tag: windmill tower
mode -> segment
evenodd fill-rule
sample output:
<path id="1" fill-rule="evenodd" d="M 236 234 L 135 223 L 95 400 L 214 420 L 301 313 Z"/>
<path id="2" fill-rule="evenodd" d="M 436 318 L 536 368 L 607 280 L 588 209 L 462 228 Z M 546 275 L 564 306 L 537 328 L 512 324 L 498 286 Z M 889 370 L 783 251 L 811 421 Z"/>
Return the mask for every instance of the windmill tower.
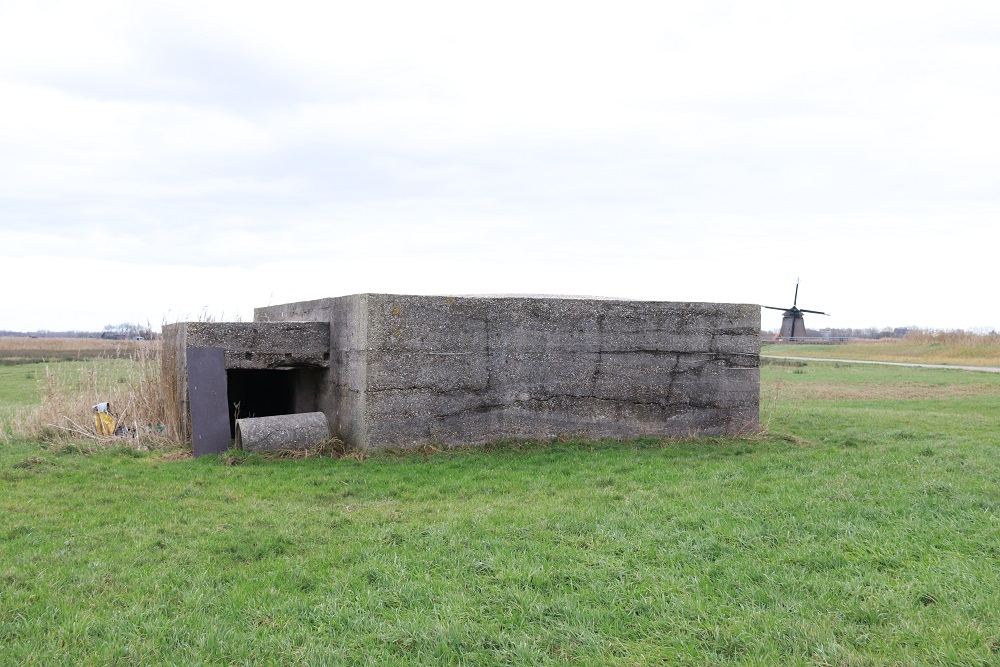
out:
<path id="1" fill-rule="evenodd" d="M 780 332 L 780 336 L 786 340 L 791 340 L 797 337 L 805 337 L 806 331 L 803 313 L 808 313 L 824 315 L 828 315 L 827 313 L 819 311 L 800 309 L 797 306 L 797 296 L 799 287 L 799 283 L 797 279 L 794 298 L 792 307 L 786 308 L 762 306 L 764 308 L 783 311 L 783 318 Z"/>

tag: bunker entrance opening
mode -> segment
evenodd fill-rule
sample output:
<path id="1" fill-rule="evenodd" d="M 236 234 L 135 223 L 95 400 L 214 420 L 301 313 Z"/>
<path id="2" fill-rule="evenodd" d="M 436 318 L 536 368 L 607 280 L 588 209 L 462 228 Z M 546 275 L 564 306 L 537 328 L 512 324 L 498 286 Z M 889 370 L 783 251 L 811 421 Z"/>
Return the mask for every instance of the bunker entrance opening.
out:
<path id="1" fill-rule="evenodd" d="M 318 394 L 322 370 L 313 368 L 298 368 L 294 369 L 273 369 L 261 370 L 227 369 L 228 403 L 231 436 L 235 438 L 235 424 L 237 418 L 276 416 L 319 411 Z"/>

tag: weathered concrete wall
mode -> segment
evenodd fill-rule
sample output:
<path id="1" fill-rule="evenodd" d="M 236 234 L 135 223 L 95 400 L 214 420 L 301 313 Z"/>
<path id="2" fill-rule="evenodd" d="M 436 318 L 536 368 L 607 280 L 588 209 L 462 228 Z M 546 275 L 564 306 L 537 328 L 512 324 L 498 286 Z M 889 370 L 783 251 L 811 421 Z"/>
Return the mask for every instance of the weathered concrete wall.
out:
<path id="1" fill-rule="evenodd" d="M 270 306 L 254 309 L 254 321 L 259 322 L 330 322 L 333 318 L 333 306 L 334 298 L 323 298 L 323 299 Z"/>
<path id="2" fill-rule="evenodd" d="M 257 309 L 254 320 L 331 318 L 331 366 L 323 410 L 340 436 L 353 446 L 363 448 L 404 447 L 430 443 L 475 444 L 510 438 L 547 438 L 562 435 L 594 438 L 731 433 L 757 429 L 759 403 L 759 305 L 516 297 L 437 297 L 367 294 Z"/>
<path id="3" fill-rule="evenodd" d="M 270 323 L 198 322 L 180 323 L 186 330 L 186 346 L 198 348 L 222 348 L 225 352 L 226 368 L 263 369 L 306 367 L 328 368 L 330 351 L 330 331 L 326 321 L 306 322 L 276 322 Z"/>

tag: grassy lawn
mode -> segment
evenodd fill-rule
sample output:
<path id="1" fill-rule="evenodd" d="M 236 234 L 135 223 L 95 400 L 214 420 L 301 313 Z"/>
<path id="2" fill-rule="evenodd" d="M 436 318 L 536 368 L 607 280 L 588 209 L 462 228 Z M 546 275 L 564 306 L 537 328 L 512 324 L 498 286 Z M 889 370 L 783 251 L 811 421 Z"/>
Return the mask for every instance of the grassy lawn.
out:
<path id="1" fill-rule="evenodd" d="M 46 363 L 26 363 L 20 364 L 0 365 L 0 418 L 16 407 L 37 403 L 38 390 L 37 381 L 45 376 Z"/>
<path id="2" fill-rule="evenodd" d="M 121 448 L 85 455 L 76 446 L 15 442 L 0 446 L 0 664 L 93 665 L 203 664 L 372 665 L 390 664 L 997 665 L 1000 661 L 1000 379 L 988 373 L 811 363 L 763 366 L 762 413 L 773 435 L 754 439 L 539 443 L 425 454 L 275 461 L 230 456 L 183 460 Z M 25 366 L 17 376 L 0 376 L 0 402 L 32 401 Z"/>

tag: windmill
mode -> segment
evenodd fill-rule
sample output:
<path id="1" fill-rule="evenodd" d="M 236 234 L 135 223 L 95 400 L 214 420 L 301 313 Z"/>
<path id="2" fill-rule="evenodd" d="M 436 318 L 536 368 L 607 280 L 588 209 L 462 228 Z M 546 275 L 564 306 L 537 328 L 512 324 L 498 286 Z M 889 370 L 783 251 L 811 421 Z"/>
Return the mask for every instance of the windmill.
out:
<path id="1" fill-rule="evenodd" d="M 785 308 L 766 306 L 761 306 L 764 308 L 784 311 L 782 323 L 779 335 L 786 340 L 790 340 L 796 337 L 802 337 L 806 335 L 803 313 L 808 313 L 824 315 L 829 314 L 819 311 L 800 309 L 797 306 L 797 296 L 799 287 L 799 283 L 797 279 L 792 308 Z"/>

